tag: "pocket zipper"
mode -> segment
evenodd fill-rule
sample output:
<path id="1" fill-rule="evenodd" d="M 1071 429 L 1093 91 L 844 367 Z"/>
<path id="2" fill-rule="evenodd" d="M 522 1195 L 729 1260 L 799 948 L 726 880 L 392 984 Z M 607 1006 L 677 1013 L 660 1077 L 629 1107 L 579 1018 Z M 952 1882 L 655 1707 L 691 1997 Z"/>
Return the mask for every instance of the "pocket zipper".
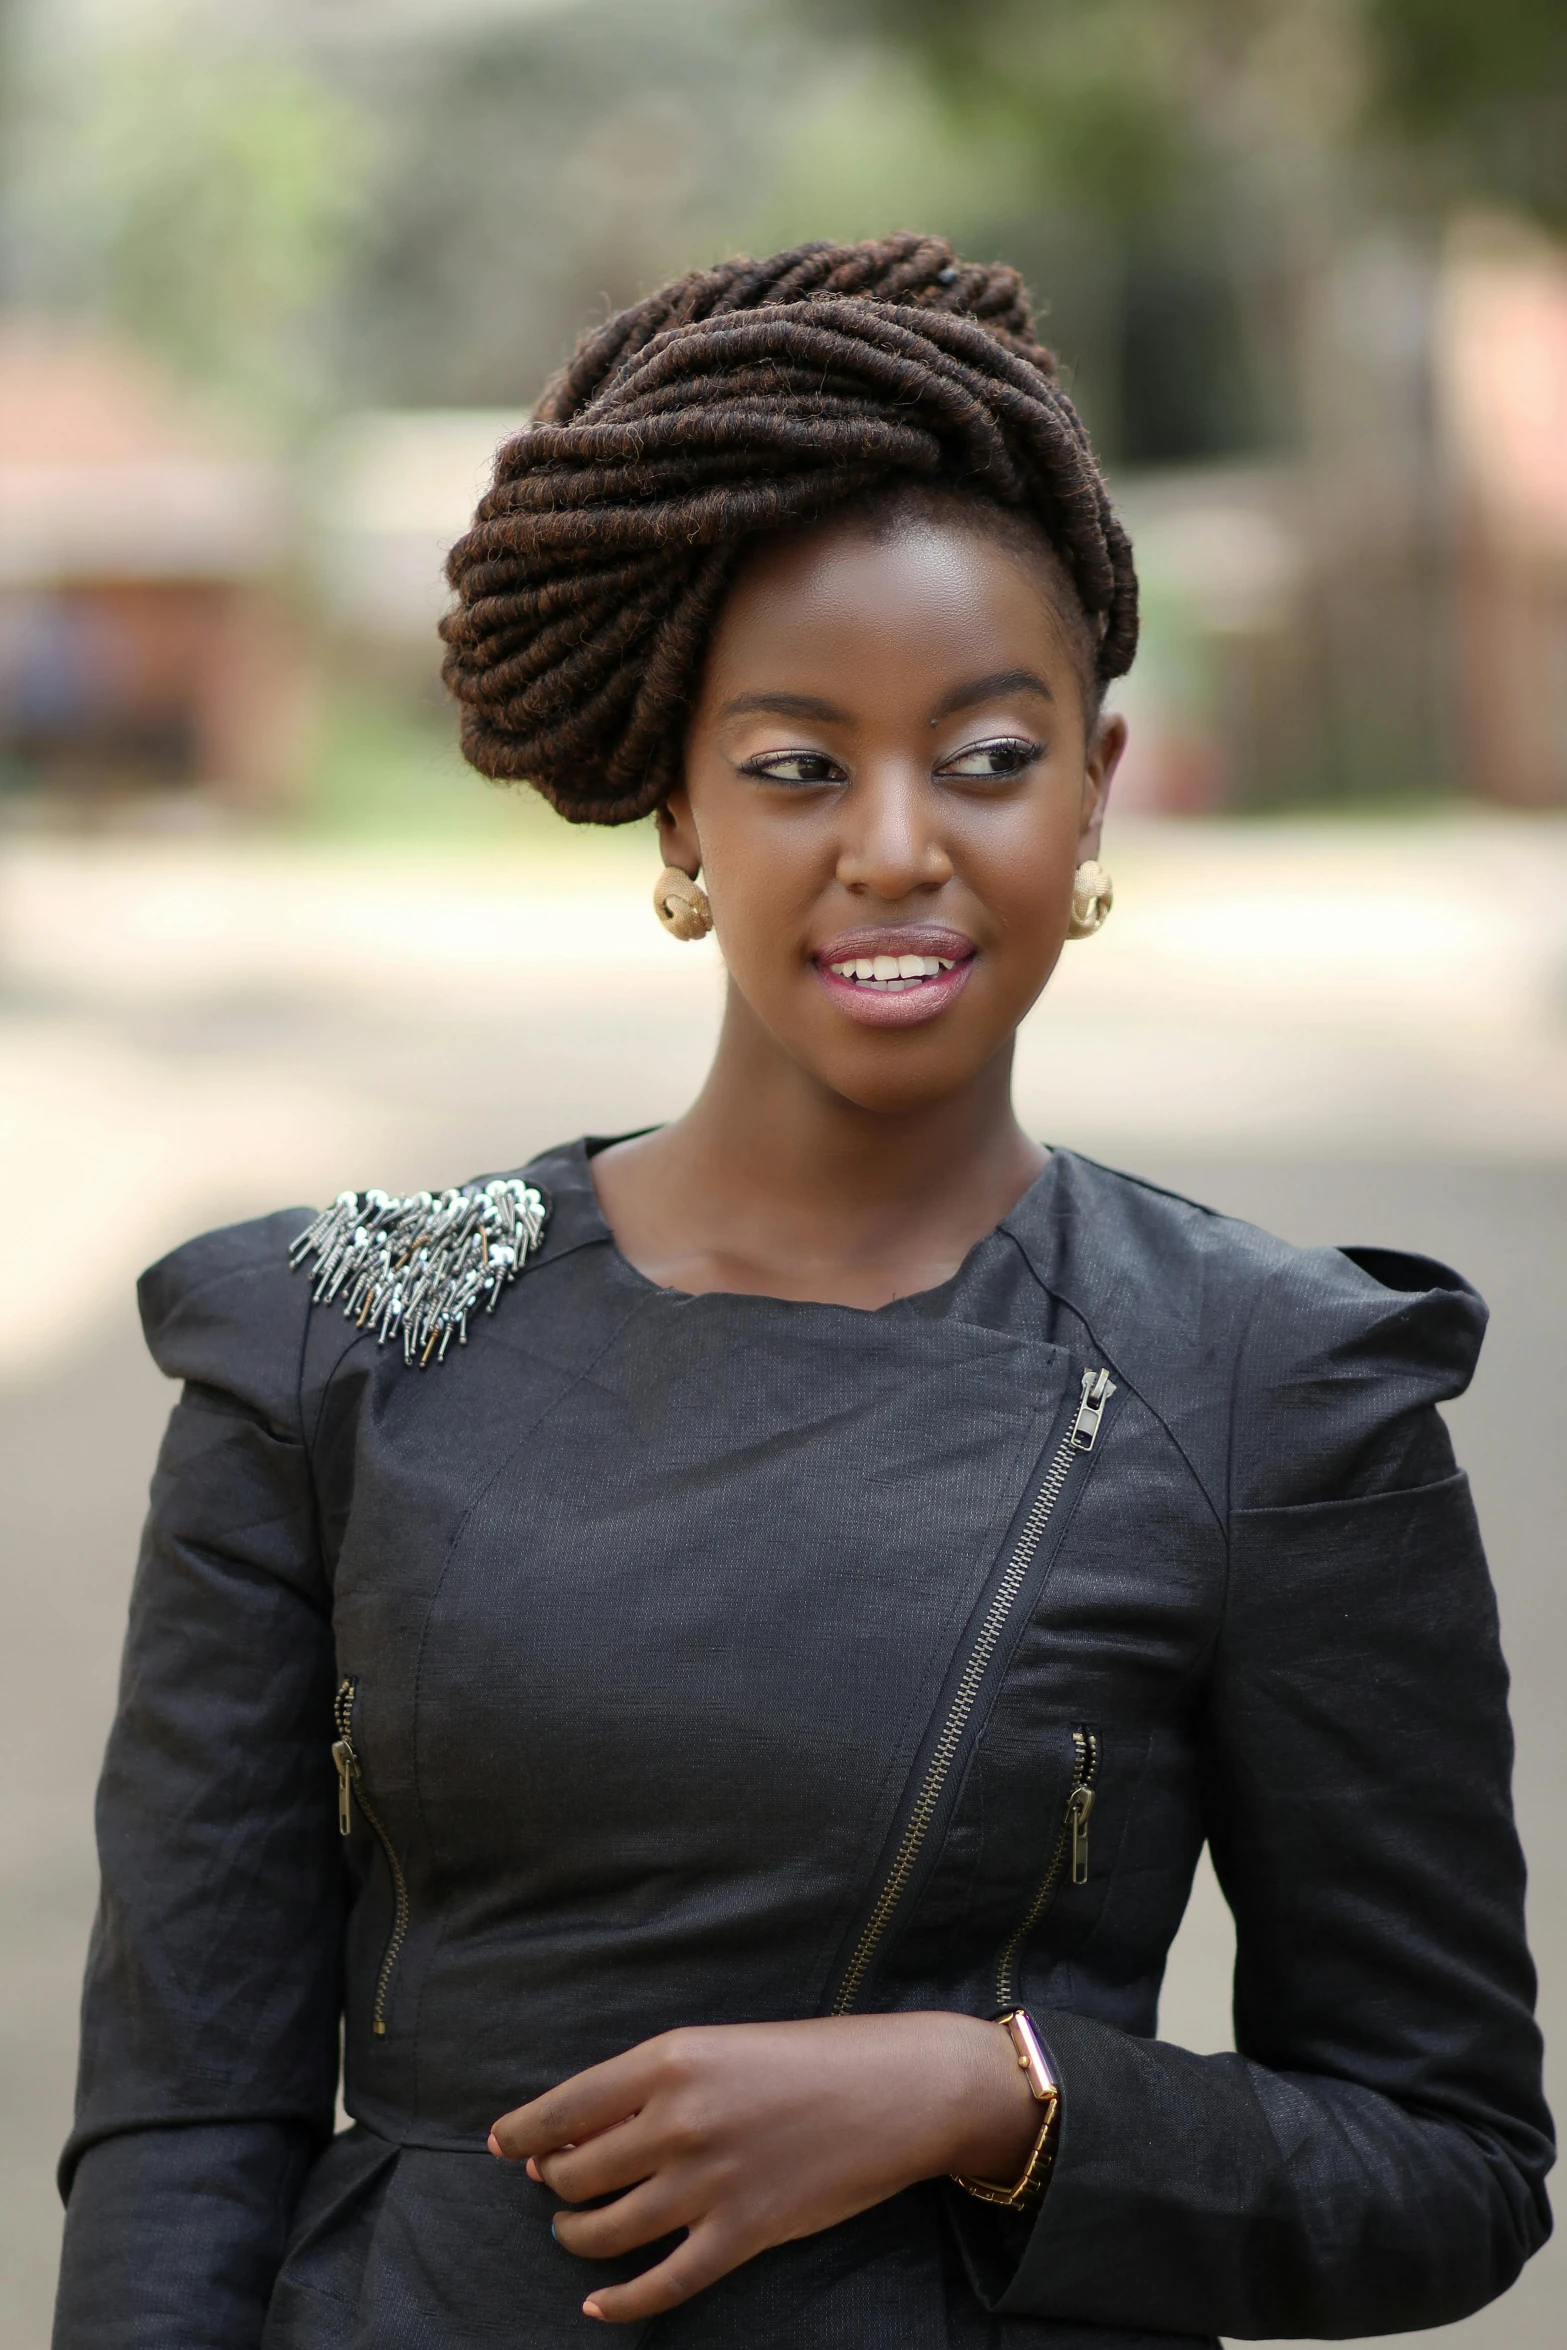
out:
<path id="1" fill-rule="evenodd" d="M 1076 1727 L 1072 1734 L 1074 1753 L 1073 1775 L 1054 1849 L 1046 1873 L 1025 1916 L 1002 1949 L 996 1968 L 996 2004 L 998 2013 L 1019 2005 L 1015 1970 L 1024 1943 L 1052 1904 L 1070 1857 L 1070 1882 L 1076 1887 L 1088 1882 L 1089 1826 L 1094 1804 L 1100 1752 L 1098 1738 L 1091 1730 Z"/>
<path id="2" fill-rule="evenodd" d="M 336 1693 L 334 1717 L 338 1735 L 332 1746 L 332 1756 L 338 1775 L 338 1823 L 341 1836 L 350 1836 L 354 1801 L 381 1845 L 389 1866 L 394 1892 L 394 1918 L 381 1963 L 372 2008 L 371 2030 L 374 2036 L 386 2036 L 385 2009 L 391 1982 L 409 1926 L 409 1901 L 405 1876 L 388 1833 L 364 1792 L 362 1766 L 352 1738 L 352 1716 L 357 1693 L 357 1682 L 345 1677 Z"/>
<path id="3" fill-rule="evenodd" d="M 1104 1368 L 1082 1372 L 1080 1401 L 1073 1420 L 1055 1450 L 1013 1552 L 976 1637 L 892 1863 L 857 1942 L 831 2009 L 834 2014 L 850 2013 L 864 1985 L 888 1927 L 919 1860 L 989 1664 L 1077 1457 L 1093 1451 L 1114 1385 Z"/>

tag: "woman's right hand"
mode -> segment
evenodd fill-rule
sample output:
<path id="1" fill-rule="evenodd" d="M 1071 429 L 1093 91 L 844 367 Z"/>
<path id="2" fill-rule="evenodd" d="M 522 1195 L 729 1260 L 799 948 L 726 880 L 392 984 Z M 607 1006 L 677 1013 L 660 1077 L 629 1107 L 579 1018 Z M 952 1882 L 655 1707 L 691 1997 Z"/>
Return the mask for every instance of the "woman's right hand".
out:
<path id="1" fill-rule="evenodd" d="M 1010 2181 L 1024 2170 L 1041 2116 L 1002 2027 L 959 2014 L 923 2012 L 679 2030 L 659 2036 L 567 2081 L 495 2123 L 489 2146 L 573 2204 L 614 2195 L 602 2208 L 558 2212 L 555 2237 L 567 2250 L 588 2259 L 616 2257 L 683 2229 L 684 2240 L 640 2277 L 593 2292 L 584 2313 L 614 2322 L 639 2322 L 677 2305 L 767 2247 L 826 2229 L 928 2177 L 958 2172 Z"/>

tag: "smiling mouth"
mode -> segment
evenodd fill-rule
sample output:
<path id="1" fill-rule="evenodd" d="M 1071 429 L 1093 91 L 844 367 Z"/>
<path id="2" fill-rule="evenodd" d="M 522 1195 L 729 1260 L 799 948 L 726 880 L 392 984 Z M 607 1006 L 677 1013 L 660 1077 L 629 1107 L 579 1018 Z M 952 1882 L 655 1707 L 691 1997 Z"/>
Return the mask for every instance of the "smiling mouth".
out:
<path id="1" fill-rule="evenodd" d="M 816 977 L 841 1014 L 865 1027 L 900 1029 L 919 1026 L 942 1015 L 964 991 L 977 962 L 975 943 L 957 929 L 935 923 L 849 929 L 824 942 L 813 958 Z"/>
<path id="2" fill-rule="evenodd" d="M 896 993 L 917 989 L 953 969 L 958 958 L 911 954 L 878 954 L 830 962 L 825 966 L 834 976 L 871 992 Z"/>

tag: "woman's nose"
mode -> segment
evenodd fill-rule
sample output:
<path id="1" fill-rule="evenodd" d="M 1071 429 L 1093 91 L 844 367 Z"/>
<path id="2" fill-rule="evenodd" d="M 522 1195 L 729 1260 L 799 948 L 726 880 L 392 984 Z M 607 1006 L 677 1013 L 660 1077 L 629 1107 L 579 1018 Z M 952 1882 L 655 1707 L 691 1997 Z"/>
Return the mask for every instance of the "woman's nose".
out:
<path id="1" fill-rule="evenodd" d="M 844 887 L 889 901 L 938 888 L 951 878 L 954 869 L 941 833 L 940 812 L 926 775 L 890 765 L 882 771 L 862 772 L 841 802 L 842 833 L 835 876 Z"/>

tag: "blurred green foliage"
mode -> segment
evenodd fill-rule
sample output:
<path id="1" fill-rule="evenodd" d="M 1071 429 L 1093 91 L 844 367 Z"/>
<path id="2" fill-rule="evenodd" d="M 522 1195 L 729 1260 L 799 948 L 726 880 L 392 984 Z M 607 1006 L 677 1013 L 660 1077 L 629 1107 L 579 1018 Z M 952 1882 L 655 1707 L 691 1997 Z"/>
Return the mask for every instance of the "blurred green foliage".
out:
<path id="1" fill-rule="evenodd" d="M 797 0 L 804 19 L 823 28 L 849 26 L 918 60 L 933 91 L 972 146 L 1003 138 L 1025 175 L 1012 191 L 1016 208 L 1052 201 L 1123 231 L 1186 196 L 1206 164 L 1201 122 L 1188 105 L 1192 35 L 1199 10 L 1192 1 L 1102 0 L 1087 8 L 1052 0 L 971 0 L 952 8 L 931 0 L 849 0 L 849 6 L 828 5 L 828 0 Z"/>
<path id="2" fill-rule="evenodd" d="M 508 405 L 529 399 L 586 325 L 741 234 L 748 191 L 779 129 L 780 97 L 801 63 L 802 38 L 774 9 L 728 0 L 578 0 L 578 5 L 498 12 L 472 27 L 397 38 L 323 57 L 325 68 L 380 125 L 385 163 L 336 320 L 338 365 L 347 396 L 420 404 Z"/>
<path id="3" fill-rule="evenodd" d="M 1554 0 L 1017 0 L 501 0 L 485 8 L 260 6 L 260 0 L 123 0 L 113 15 L 58 16 L 43 0 L 0 0 L 12 91 L 0 178 L 0 293 L 122 320 L 189 371 L 289 423 L 341 404 L 524 403 L 581 329 L 669 273 L 727 250 L 930 225 L 977 253 L 1006 252 L 1051 299 L 1051 332 L 1101 441 L 1125 462 L 1161 463 L 1287 444 L 1300 432 L 1287 286 L 1305 251 L 1378 211 L 1421 222 L 1477 194 L 1567 211 L 1567 4 Z"/>
<path id="4" fill-rule="evenodd" d="M 1556 222 L 1567 216 L 1567 9 L 1560 0 L 1121 0 L 960 0 L 848 0 L 798 0 L 822 24 L 853 20 L 921 58 L 933 81 L 965 108 L 1026 109 L 1061 156 L 1072 150 L 1049 139 L 1057 117 L 1073 115 L 1102 134 L 1079 161 L 1076 186 L 1092 201 L 1134 217 L 1162 198 L 1159 166 L 1190 164 L 1194 152 L 1243 128 L 1233 102 L 1243 96 L 1254 129 L 1286 130 L 1302 99 L 1320 134 L 1341 134 L 1373 167 L 1408 172 L 1405 197 L 1430 202 L 1492 197 L 1522 206 Z M 1322 106 L 1330 80 L 1355 101 L 1348 109 Z"/>
<path id="5" fill-rule="evenodd" d="M 83 131 L 93 169 L 64 200 L 94 213 L 86 237 L 100 273 L 93 290 L 110 317 L 158 343 L 184 371 L 290 412 L 320 393 L 315 323 L 321 301 L 333 288 L 356 210 L 356 186 L 366 142 L 362 124 L 347 103 L 287 59 L 228 56 L 216 48 L 203 55 L 132 52 L 118 56 L 94 92 Z"/>
<path id="6" fill-rule="evenodd" d="M 352 687 L 330 690 L 317 725 L 312 757 L 299 800 L 281 818 L 286 828 L 329 837 L 452 838 L 493 840 L 498 848 L 535 815 L 536 796 L 477 789 L 478 777 L 462 762 L 450 718 L 412 706 L 401 698 Z"/>
<path id="7" fill-rule="evenodd" d="M 281 830 L 327 839 L 371 838 L 414 845 L 446 841 L 536 858 L 583 860 L 629 859 L 647 868 L 650 883 L 659 861 L 651 821 L 614 828 L 569 825 L 532 789 L 488 783 L 464 762 L 457 747 L 454 712 L 412 704 L 406 697 L 360 685 L 337 685 L 327 694 L 300 796 L 278 819 Z"/>
<path id="8" fill-rule="evenodd" d="M 1378 66 L 1373 121 L 1414 141 L 1424 164 L 1428 190 L 1435 198 L 1483 194 L 1531 211 L 1553 225 L 1567 224 L 1567 7 L 1560 0 L 1410 0 L 1368 0 L 1368 20 Z"/>
<path id="9" fill-rule="evenodd" d="M 341 375 L 351 397 L 506 404 L 529 396 L 582 327 L 675 270 L 723 252 L 930 225 L 974 252 L 1007 252 L 1050 297 L 1053 336 L 1101 440 L 1136 461 L 1166 461 L 1284 440 L 1292 430 L 1287 375 L 1268 350 L 1277 252 L 1261 206 L 1237 205 L 1208 128 L 1181 2 L 1140 10 L 1130 39 L 1126 0 L 1024 13 L 1020 30 L 980 9 L 935 17 L 936 52 L 902 40 L 876 12 L 784 0 L 579 0 L 577 5 L 493 18 L 479 31 L 406 50 L 393 43 L 334 66 L 376 118 L 399 168 L 382 179 L 338 314 Z M 1135 402 L 1124 397 L 1130 362 L 1152 336 L 1158 355 Z M 1272 79 L 1303 87 L 1298 63 Z"/>
<path id="10" fill-rule="evenodd" d="M 321 331 L 324 307 L 339 289 L 362 210 L 376 144 L 369 116 L 307 59 L 274 45 L 236 41 L 204 10 L 162 12 L 101 42 L 12 62 L 16 102 L 8 123 L 5 199 L 9 295 L 38 307 L 73 310 L 126 330 L 193 380 L 285 425 L 306 420 L 336 393 Z"/>

